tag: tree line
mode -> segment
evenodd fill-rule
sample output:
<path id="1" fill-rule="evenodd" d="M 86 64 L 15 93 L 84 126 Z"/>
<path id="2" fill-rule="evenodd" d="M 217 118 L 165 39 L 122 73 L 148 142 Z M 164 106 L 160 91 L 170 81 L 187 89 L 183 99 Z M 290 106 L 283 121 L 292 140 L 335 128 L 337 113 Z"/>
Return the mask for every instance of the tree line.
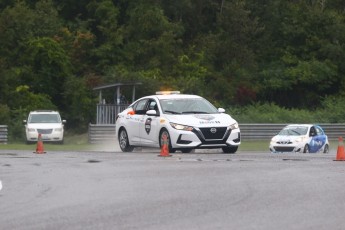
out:
<path id="1" fill-rule="evenodd" d="M 85 131 L 89 122 L 94 122 L 97 97 L 92 88 L 103 84 L 128 81 L 139 81 L 144 84 L 138 88 L 138 96 L 151 94 L 158 90 L 171 89 L 204 96 L 217 105 L 228 107 L 250 106 L 256 103 L 269 103 L 285 108 L 314 110 L 331 101 L 343 100 L 345 65 L 345 3 L 341 0 L 186 0 L 173 1 L 151 0 L 17 0 L 0 0 L 0 123 L 21 126 L 18 122 L 22 120 L 30 110 L 46 108 L 59 110 L 68 121 L 68 128 Z"/>

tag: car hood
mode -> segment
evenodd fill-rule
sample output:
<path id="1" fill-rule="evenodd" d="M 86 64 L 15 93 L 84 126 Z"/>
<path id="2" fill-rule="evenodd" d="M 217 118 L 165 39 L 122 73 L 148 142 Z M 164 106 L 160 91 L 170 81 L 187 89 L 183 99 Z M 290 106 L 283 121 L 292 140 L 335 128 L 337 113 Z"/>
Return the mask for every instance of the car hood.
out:
<path id="1" fill-rule="evenodd" d="M 277 135 L 273 137 L 272 140 L 277 141 L 284 141 L 282 142 L 291 141 L 295 141 L 296 139 L 300 139 L 301 137 L 305 137 L 305 135 Z"/>
<path id="2" fill-rule="evenodd" d="M 233 124 L 237 122 L 230 115 L 221 113 L 219 114 L 193 114 L 171 115 L 165 114 L 164 117 L 171 122 L 180 124 L 185 125 L 199 127 L 208 127 L 212 126 L 215 127 L 219 127 L 228 126 Z"/>

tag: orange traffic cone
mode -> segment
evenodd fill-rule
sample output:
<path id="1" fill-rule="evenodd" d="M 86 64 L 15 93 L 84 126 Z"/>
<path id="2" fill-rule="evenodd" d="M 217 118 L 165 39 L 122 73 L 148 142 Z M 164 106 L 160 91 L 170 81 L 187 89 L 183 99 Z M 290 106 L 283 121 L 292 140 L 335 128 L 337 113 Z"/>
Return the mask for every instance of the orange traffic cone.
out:
<path id="1" fill-rule="evenodd" d="M 339 137 L 338 141 L 339 139 L 339 142 L 337 152 L 336 160 L 334 161 L 345 161 L 345 153 L 344 149 L 343 138 L 341 137 Z"/>
<path id="2" fill-rule="evenodd" d="M 36 152 L 34 153 L 41 154 L 45 153 L 42 140 L 41 134 L 38 134 L 38 139 L 37 143 Z"/>
<path id="3" fill-rule="evenodd" d="M 171 155 L 169 153 L 168 143 L 168 139 L 166 134 L 165 133 L 162 137 L 163 140 L 162 143 L 160 155 L 157 156 L 166 157 L 170 157 Z"/>

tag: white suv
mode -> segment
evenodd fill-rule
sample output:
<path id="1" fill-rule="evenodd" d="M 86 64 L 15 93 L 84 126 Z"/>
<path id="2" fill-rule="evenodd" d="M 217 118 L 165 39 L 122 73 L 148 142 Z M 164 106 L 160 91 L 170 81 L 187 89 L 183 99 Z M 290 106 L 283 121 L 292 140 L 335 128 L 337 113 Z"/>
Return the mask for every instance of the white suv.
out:
<path id="1" fill-rule="evenodd" d="M 46 110 L 40 110 L 36 111 L 33 111 L 29 113 L 28 119 L 23 121 L 25 125 L 26 139 L 27 143 L 37 142 L 39 133 L 41 135 L 42 141 L 56 142 L 62 144 L 64 139 L 63 137 L 64 133 L 64 123 L 66 123 L 66 120 L 61 120 L 60 114 L 56 111 Z"/>

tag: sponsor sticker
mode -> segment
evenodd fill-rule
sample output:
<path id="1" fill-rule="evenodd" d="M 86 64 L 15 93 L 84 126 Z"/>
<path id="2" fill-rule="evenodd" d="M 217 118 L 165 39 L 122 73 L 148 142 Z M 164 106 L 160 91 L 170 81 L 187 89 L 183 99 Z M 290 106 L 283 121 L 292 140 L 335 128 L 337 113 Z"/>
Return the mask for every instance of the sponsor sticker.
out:
<path id="1" fill-rule="evenodd" d="M 151 118 L 147 118 L 147 120 L 145 122 L 145 130 L 147 134 L 149 134 L 151 129 L 151 125 L 152 119 Z"/>
<path id="2" fill-rule="evenodd" d="M 222 122 L 218 121 L 201 121 L 198 123 L 203 124 L 219 124 Z"/>
<path id="3" fill-rule="evenodd" d="M 196 118 L 209 121 L 214 119 L 215 117 L 211 115 L 200 114 L 197 114 L 193 116 L 196 117 Z"/>

